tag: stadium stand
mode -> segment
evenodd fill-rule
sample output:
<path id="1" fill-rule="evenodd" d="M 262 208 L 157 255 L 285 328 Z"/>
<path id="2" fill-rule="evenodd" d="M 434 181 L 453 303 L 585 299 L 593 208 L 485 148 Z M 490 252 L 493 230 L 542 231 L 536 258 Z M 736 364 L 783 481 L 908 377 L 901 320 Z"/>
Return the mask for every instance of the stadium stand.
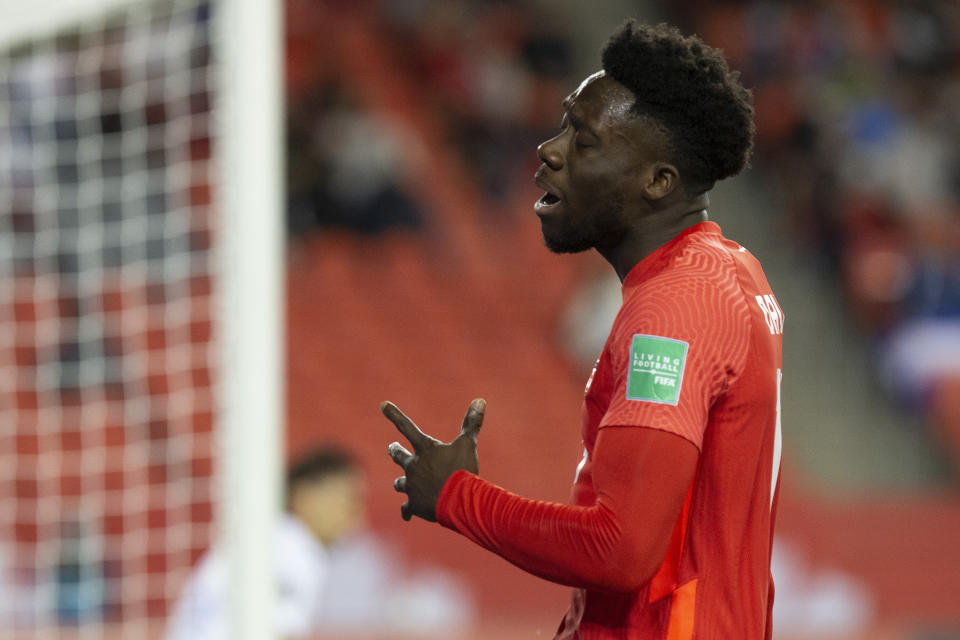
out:
<path id="1" fill-rule="evenodd" d="M 960 214 L 960 122 L 953 107 L 960 88 L 960 15 L 954 2 L 852 2 L 819 6 L 768 2 L 715 3 L 688 1 L 678 8 L 678 18 L 724 50 L 755 92 L 759 138 L 755 164 L 784 194 L 784 237 L 789 237 L 823 270 L 824 280 L 839 280 L 852 322 L 875 342 L 875 356 L 888 392 L 914 410 L 937 414 L 934 436 L 952 442 L 960 428 L 956 413 L 944 408 L 943 391 L 960 372 Z"/>
<path id="2" fill-rule="evenodd" d="M 289 52 L 291 104 L 322 82 L 350 95 L 350 105 L 393 131 L 403 158 L 391 179 L 418 212 L 417 224 L 386 224 L 376 234 L 359 236 L 346 225 L 325 223 L 318 233 L 299 225 L 290 259 L 290 447 L 295 449 L 322 434 L 341 433 L 363 454 L 373 486 L 388 486 L 394 470 L 384 463 L 384 445 L 393 437 L 375 407 L 389 397 L 434 432 L 452 429 L 470 398 L 483 394 L 490 408 L 480 449 L 484 475 L 521 493 L 561 501 L 579 455 L 576 419 L 585 372 L 570 362 L 558 340 L 557 320 L 575 287 L 599 266 L 591 257 L 560 259 L 542 250 L 536 221 L 529 212 L 535 144 L 552 129 L 558 102 L 570 84 L 571 35 L 552 26 L 539 28 L 523 3 L 418 3 L 406 13 L 385 11 L 376 2 L 318 4 L 291 1 Z M 836 280 L 849 303 L 848 318 L 883 352 L 885 341 L 919 309 L 925 316 L 957 317 L 948 257 L 956 255 L 957 192 L 940 184 L 933 203 L 918 204 L 907 191 L 891 199 L 889 189 L 908 186 L 911 173 L 882 175 L 871 163 L 873 135 L 897 135 L 904 146 L 923 149 L 919 134 L 955 140 L 956 121 L 924 121 L 923 101 L 899 106 L 885 80 L 894 74 L 901 88 L 910 74 L 945 101 L 957 92 L 956 34 L 944 33 L 943 50 L 917 51 L 911 29 L 930 23 L 930 15 L 901 9 L 892 2 L 807 6 L 785 3 L 677 2 L 672 15 L 723 48 L 755 88 L 760 136 L 754 170 L 785 193 L 785 213 L 772 226 L 813 264 L 824 289 Z M 894 626 L 911 618 L 955 623 L 958 576 L 937 568 L 960 565 L 952 540 L 960 528 L 960 508 L 952 487 L 826 498 L 804 482 L 805 471 L 795 462 L 787 462 L 780 530 L 809 550 L 817 563 L 843 568 L 867 581 L 881 619 Z M 425 554 L 471 576 L 484 614 L 522 617 L 534 610 L 561 610 L 565 590 L 539 583 L 438 529 L 400 523 L 393 494 L 375 492 L 370 516 L 376 528 L 398 537 L 413 555 Z M 928 411 L 937 433 L 960 456 L 957 379 L 948 373 L 922 392 L 899 398 L 917 411 Z M 941 298 L 913 303 L 924 291 L 919 263 L 924 262 L 941 279 Z M 484 74 L 498 74 L 491 86 L 511 88 L 511 100 L 482 91 Z M 957 171 L 948 148 L 938 169 Z M 561 61 L 557 68 L 542 64 L 547 51 Z M 873 182 L 856 183 L 857 171 L 872 175 Z M 957 21 L 937 20 L 938 33 Z M 948 187 L 955 174 L 937 173 Z M 312 38 L 321 23 L 328 38 Z M 532 403 L 526 393 L 533 388 L 541 395 Z M 857 184 L 881 185 L 865 192 Z M 837 130 L 833 120 L 853 126 Z"/>

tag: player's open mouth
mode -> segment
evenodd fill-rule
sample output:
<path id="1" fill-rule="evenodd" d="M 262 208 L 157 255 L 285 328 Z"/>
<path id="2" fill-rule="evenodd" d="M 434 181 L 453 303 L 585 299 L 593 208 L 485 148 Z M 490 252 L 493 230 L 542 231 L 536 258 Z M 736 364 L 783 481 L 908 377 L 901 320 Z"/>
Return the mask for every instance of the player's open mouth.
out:
<path id="1" fill-rule="evenodd" d="M 561 202 L 561 198 L 556 195 L 548 191 L 536 202 L 534 208 L 535 212 L 539 214 L 547 212 Z"/>
<path id="2" fill-rule="evenodd" d="M 544 167 L 541 167 L 534 176 L 534 180 L 537 187 L 544 190 L 544 195 L 534 203 L 534 210 L 538 215 L 545 214 L 550 212 L 561 203 L 562 197 L 556 193 L 558 191 L 551 183 L 546 180 Z"/>

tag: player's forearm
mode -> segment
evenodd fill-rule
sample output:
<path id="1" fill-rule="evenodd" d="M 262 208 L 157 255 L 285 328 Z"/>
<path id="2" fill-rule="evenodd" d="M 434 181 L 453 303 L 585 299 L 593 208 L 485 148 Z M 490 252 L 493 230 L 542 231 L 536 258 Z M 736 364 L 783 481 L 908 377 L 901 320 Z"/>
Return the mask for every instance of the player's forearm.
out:
<path id="1" fill-rule="evenodd" d="M 447 481 L 436 513 L 441 524 L 456 531 L 528 572 L 549 580 L 571 586 L 620 592 L 640 590 L 649 580 L 662 559 L 653 541 L 647 541 L 637 527 L 624 527 L 617 514 L 600 502 L 589 508 L 522 498 L 466 472 L 458 472 Z"/>

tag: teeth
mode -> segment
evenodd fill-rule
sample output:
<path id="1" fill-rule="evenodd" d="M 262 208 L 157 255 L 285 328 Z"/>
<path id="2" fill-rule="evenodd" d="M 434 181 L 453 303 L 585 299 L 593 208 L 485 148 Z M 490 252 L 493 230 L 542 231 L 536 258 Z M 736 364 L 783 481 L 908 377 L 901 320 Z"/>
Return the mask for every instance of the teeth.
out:
<path id="1" fill-rule="evenodd" d="M 541 202 L 548 205 L 553 204 L 559 201 L 559 198 L 553 194 L 548 192 L 541 198 Z"/>

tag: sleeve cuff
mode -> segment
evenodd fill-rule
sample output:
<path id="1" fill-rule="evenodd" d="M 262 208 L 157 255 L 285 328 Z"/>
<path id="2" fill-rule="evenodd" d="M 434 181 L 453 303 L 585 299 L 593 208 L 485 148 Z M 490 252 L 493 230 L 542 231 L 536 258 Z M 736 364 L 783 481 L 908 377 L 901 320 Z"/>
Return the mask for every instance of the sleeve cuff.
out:
<path id="1" fill-rule="evenodd" d="M 436 513 L 437 521 L 444 527 L 456 530 L 451 511 L 456 509 L 459 501 L 459 496 L 458 487 L 465 482 L 469 482 L 470 478 L 476 478 L 477 476 L 465 470 L 461 469 L 453 473 L 445 482 L 438 500 L 436 507 Z"/>

